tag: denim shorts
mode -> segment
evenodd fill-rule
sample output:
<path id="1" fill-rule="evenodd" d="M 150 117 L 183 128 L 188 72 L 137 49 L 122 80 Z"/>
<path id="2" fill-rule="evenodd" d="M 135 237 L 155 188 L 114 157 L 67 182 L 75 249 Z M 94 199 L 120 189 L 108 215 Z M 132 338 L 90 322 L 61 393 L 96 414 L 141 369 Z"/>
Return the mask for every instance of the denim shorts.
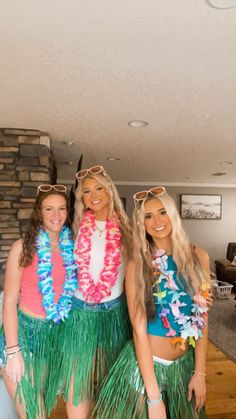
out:
<path id="1" fill-rule="evenodd" d="M 109 311 L 114 309 L 119 306 L 123 302 L 124 298 L 124 294 L 122 294 L 122 295 L 115 299 L 106 302 L 100 303 L 90 303 L 79 299 L 74 296 L 72 300 L 72 308 L 77 309 L 89 311 Z"/>

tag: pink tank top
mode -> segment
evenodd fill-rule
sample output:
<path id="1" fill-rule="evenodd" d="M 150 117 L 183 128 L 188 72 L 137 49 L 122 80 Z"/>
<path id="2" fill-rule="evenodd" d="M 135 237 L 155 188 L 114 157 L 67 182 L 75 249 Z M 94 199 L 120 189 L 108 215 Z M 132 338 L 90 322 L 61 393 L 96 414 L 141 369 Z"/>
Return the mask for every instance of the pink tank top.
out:
<path id="1" fill-rule="evenodd" d="M 24 268 L 22 276 L 20 298 L 20 304 L 28 309 L 33 313 L 37 314 L 41 316 L 46 316 L 45 311 L 42 305 L 42 295 L 39 290 L 38 283 L 38 276 L 37 272 L 38 262 L 38 257 L 37 252 L 34 256 L 32 264 Z M 53 286 L 55 294 L 55 302 L 56 304 L 63 290 L 63 284 L 65 277 L 66 273 L 65 269 L 63 265 L 63 260 L 61 256 L 59 251 L 52 253 L 52 261 L 53 267 L 52 272 L 53 282 Z"/>

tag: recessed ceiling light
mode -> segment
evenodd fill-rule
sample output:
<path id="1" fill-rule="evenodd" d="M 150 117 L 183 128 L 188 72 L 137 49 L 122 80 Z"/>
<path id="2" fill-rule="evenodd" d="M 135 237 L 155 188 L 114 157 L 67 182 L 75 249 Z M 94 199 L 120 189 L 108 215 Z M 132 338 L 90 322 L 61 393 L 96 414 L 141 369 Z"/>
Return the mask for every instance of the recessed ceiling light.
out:
<path id="1" fill-rule="evenodd" d="M 112 161 L 117 161 L 121 159 L 118 157 L 114 157 L 110 156 L 112 157 L 107 157 L 107 160 Z"/>
<path id="2" fill-rule="evenodd" d="M 65 145 L 72 146 L 74 143 L 75 142 L 69 141 L 63 141 L 64 146 Z"/>
<path id="3" fill-rule="evenodd" d="M 146 127 L 149 123 L 147 121 L 139 120 L 132 120 L 128 122 L 128 125 L 133 128 L 137 128 Z"/>
<path id="4" fill-rule="evenodd" d="M 225 172 L 215 172 L 217 173 L 213 173 L 212 176 L 222 176 L 228 174 Z"/>
<path id="5" fill-rule="evenodd" d="M 225 165 L 231 165 L 234 163 L 231 161 L 221 161 L 220 164 Z"/>

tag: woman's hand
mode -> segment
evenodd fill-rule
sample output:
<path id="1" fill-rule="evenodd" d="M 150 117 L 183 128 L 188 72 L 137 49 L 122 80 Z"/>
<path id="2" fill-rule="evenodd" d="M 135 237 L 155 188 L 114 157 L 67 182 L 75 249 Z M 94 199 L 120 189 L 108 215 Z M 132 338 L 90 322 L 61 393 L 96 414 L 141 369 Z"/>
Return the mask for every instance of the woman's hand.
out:
<path id="1" fill-rule="evenodd" d="M 204 405 L 206 400 L 206 387 L 205 376 L 201 374 L 198 374 L 194 373 L 188 384 L 188 401 L 190 401 L 194 394 L 194 408 L 198 413 Z"/>
<path id="2" fill-rule="evenodd" d="M 165 405 L 163 401 L 160 401 L 160 402 L 154 405 L 150 406 L 148 406 L 148 418 L 151 419 L 166 419 L 167 417 L 166 412 Z"/>
<path id="3" fill-rule="evenodd" d="M 6 373 L 7 375 L 13 383 L 20 383 L 25 371 L 23 358 L 21 354 L 21 352 L 17 352 L 13 358 L 7 358 L 6 367 Z"/>
<path id="4" fill-rule="evenodd" d="M 213 294 L 211 289 L 209 289 L 208 292 L 208 294 L 206 298 L 206 301 L 208 309 L 212 309 L 211 308 L 213 304 L 213 300 L 214 300 Z"/>

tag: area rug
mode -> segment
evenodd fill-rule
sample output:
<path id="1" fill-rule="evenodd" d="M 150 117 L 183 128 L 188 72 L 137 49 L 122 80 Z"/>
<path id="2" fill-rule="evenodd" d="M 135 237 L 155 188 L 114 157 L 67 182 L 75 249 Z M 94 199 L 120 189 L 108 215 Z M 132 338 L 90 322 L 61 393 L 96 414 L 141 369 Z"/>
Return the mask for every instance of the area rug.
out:
<path id="1" fill-rule="evenodd" d="M 209 313 L 209 340 L 220 350 L 228 357 L 236 363 L 236 306 L 236 300 L 234 300 L 234 295 L 231 295 L 229 299 L 215 299 L 212 307 Z"/>

